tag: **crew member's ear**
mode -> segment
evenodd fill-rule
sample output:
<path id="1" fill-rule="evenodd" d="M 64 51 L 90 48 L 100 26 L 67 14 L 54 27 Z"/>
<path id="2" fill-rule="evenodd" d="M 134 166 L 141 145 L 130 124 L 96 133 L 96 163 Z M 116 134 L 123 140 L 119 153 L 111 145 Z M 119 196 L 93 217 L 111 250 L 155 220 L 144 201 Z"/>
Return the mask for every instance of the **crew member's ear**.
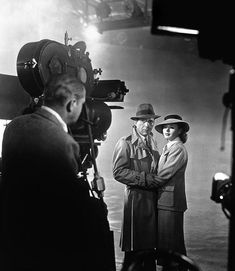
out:
<path id="1" fill-rule="evenodd" d="M 68 101 L 66 107 L 67 112 L 70 112 L 68 113 L 72 112 L 74 104 L 74 100 L 72 99 Z"/>

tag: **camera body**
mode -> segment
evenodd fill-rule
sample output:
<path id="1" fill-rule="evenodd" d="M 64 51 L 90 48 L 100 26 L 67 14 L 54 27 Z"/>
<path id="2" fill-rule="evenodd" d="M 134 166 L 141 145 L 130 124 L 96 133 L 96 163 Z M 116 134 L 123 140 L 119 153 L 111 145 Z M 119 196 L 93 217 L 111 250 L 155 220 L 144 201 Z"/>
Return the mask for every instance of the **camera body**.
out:
<path id="1" fill-rule="evenodd" d="M 67 73 L 77 77 L 84 85 L 86 89 L 86 101 L 83 107 L 82 113 L 77 122 L 69 127 L 72 135 L 76 141 L 78 141 L 81 147 L 81 160 L 85 160 L 84 164 L 85 168 L 91 167 L 94 160 L 94 156 L 98 156 L 98 145 L 97 141 L 102 141 L 106 139 L 106 133 L 111 124 L 112 118 L 111 109 L 116 108 L 123 108 L 116 106 L 108 106 L 105 102 L 123 102 L 126 94 L 129 90 L 125 87 L 125 82 L 118 80 L 101 80 L 97 77 L 102 73 L 102 69 L 93 69 L 89 54 L 86 50 L 86 43 L 82 41 L 77 42 L 73 45 L 68 45 L 68 35 L 66 31 L 65 36 L 65 45 L 52 40 L 44 39 L 37 42 L 31 42 L 24 45 L 20 50 L 17 59 L 17 72 L 19 80 L 23 88 L 32 97 L 32 102 L 24 112 L 33 111 L 35 107 L 41 106 L 43 96 L 44 88 L 51 75 L 58 74 Z M 91 154 L 91 147 L 96 150 Z"/>

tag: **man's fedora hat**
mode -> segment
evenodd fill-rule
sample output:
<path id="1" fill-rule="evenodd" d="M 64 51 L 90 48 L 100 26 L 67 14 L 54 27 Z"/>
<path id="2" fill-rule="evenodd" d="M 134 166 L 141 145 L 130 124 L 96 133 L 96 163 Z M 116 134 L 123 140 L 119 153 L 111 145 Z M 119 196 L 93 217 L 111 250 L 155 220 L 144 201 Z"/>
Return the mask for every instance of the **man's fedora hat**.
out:
<path id="1" fill-rule="evenodd" d="M 131 117 L 132 120 L 145 119 L 155 118 L 154 119 L 161 117 L 160 116 L 155 114 L 153 107 L 151 104 L 141 104 L 137 107 L 136 116 Z"/>
<path id="2" fill-rule="evenodd" d="M 177 115 L 167 115 L 164 119 L 164 121 L 160 123 L 155 126 L 155 130 L 159 132 L 160 133 L 162 133 L 163 126 L 169 124 L 180 124 L 180 127 L 186 132 L 188 132 L 190 127 L 189 128 L 189 124 L 187 122 L 183 121 L 181 116 Z"/>

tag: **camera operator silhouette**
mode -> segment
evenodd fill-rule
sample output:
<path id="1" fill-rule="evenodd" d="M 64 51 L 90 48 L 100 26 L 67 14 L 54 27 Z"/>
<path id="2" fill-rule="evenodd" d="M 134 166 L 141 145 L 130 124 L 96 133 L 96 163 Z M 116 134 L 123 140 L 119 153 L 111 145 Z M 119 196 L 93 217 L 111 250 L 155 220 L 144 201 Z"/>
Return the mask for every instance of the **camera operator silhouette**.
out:
<path id="1" fill-rule="evenodd" d="M 104 215 L 100 213 L 90 196 L 88 186 L 84 179 L 79 179 L 78 174 L 82 169 L 79 160 L 79 145 L 69 133 L 67 126 L 77 121 L 80 115 L 86 96 L 86 91 L 83 85 L 75 77 L 65 74 L 51 76 L 44 90 L 44 104 L 32 113 L 24 114 L 13 119 L 7 126 L 4 133 L 2 147 L 2 181 L 1 185 L 2 205 L 1 218 L 2 222 L 1 239 L 1 270 L 55 270 L 59 268 L 65 270 L 108 270 L 105 258 L 106 245 L 104 235 L 108 228 L 108 223 Z"/>

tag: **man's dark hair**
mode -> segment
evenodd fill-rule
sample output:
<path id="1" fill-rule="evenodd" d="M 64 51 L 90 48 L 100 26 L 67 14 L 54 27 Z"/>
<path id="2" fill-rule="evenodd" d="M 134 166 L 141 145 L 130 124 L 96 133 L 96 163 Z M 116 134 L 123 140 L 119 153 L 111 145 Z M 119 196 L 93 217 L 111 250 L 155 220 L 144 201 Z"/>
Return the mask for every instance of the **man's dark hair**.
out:
<path id="1" fill-rule="evenodd" d="M 61 74 L 57 75 L 53 75 L 48 82 L 45 87 L 44 94 L 44 101 L 45 105 L 64 105 L 69 98 L 73 97 L 77 99 L 82 99 L 85 95 L 85 88 L 83 84 L 74 76 L 73 76 L 66 74 Z"/>

